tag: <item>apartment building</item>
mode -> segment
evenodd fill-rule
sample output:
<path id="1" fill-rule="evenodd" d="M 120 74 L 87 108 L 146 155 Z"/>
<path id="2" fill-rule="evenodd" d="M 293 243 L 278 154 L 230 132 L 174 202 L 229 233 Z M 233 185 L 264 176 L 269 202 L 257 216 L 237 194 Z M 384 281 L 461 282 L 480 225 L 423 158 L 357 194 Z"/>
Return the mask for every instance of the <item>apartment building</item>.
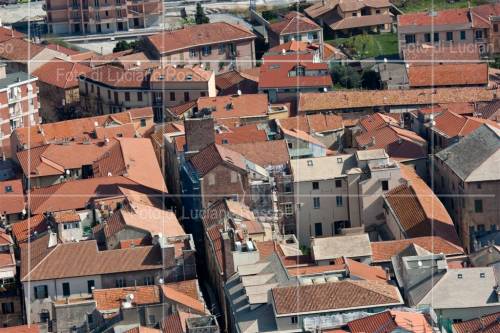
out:
<path id="1" fill-rule="evenodd" d="M 498 208 L 499 186 L 498 160 L 500 152 L 500 132 L 497 127 L 489 125 L 483 125 L 457 143 L 437 153 L 434 159 L 435 183 L 436 193 L 447 195 L 442 199 L 449 213 L 455 222 L 460 237 L 464 246 L 468 251 L 472 252 L 478 248 L 488 244 L 480 244 L 481 237 L 495 234 L 499 228 L 500 217 Z"/>
<path id="2" fill-rule="evenodd" d="M 324 0 L 316 3 L 305 9 L 305 13 L 323 26 L 327 26 L 337 35 L 344 36 L 364 32 L 389 32 L 392 30 L 393 16 L 390 11 L 392 4 L 387 0 L 349 0 L 345 1 L 331 0 Z"/>
<path id="3" fill-rule="evenodd" d="M 40 122 L 38 113 L 39 107 L 38 95 L 37 78 L 23 72 L 6 74 L 6 64 L 0 64 L 0 156 L 7 157 L 12 157 L 10 139 L 11 133 L 18 128 L 28 126 L 35 126 Z"/>
<path id="4" fill-rule="evenodd" d="M 255 48 L 254 41 L 256 37 L 252 32 L 242 25 L 233 24 L 226 22 L 216 22 L 207 24 L 188 26 L 181 29 L 170 31 L 165 31 L 158 34 L 146 37 L 144 41 L 145 47 L 152 59 L 160 60 L 163 64 L 203 64 L 205 69 L 212 70 L 217 73 L 232 70 L 242 70 L 251 68 L 255 66 Z"/>
<path id="5" fill-rule="evenodd" d="M 294 184 L 295 210 L 294 208 L 297 230 L 297 237 L 301 245 L 309 245 L 310 237 L 332 236 L 340 234 L 343 229 L 347 228 L 364 226 L 366 230 L 371 231 L 385 222 L 382 194 L 399 185 L 401 176 L 400 166 L 389 158 L 386 152 L 382 149 L 364 151 L 358 151 L 354 154 L 339 155 L 291 160 L 291 165 Z"/>
<path id="6" fill-rule="evenodd" d="M 499 30 L 500 18 L 500 4 L 487 4 L 481 6 L 457 9 L 453 9 L 406 14 L 398 16 L 398 37 L 400 54 L 402 55 L 405 49 L 425 44 L 450 45 L 454 45 L 464 47 L 477 47 L 482 55 L 492 55 L 500 52 L 500 34 Z"/>
<path id="7" fill-rule="evenodd" d="M 164 120 L 164 112 L 165 108 L 192 101 L 205 96 L 216 97 L 215 74 L 211 71 L 205 70 L 198 66 L 177 67 L 176 65 L 171 65 L 161 68 L 142 70 L 127 70 L 116 66 L 106 65 L 95 68 L 79 77 L 79 84 L 82 107 L 85 111 L 91 114 L 104 114 L 120 112 L 132 108 L 153 107 L 155 120 L 160 122 Z"/>
<path id="8" fill-rule="evenodd" d="M 69 2 L 61 0 L 47 0 L 44 7 L 47 14 L 48 32 L 51 34 L 61 35 L 66 34 L 85 34 L 108 33 L 120 31 L 126 31 L 130 29 L 145 28 L 159 25 L 161 17 L 163 13 L 163 2 L 159 0 L 140 0 L 131 2 L 123 0 L 73 0 Z"/>

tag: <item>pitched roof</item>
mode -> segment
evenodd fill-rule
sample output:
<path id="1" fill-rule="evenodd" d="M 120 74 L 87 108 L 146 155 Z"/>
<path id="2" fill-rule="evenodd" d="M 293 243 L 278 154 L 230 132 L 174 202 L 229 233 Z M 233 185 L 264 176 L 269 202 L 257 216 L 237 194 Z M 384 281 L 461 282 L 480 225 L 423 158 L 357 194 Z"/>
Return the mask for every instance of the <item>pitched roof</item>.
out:
<path id="1" fill-rule="evenodd" d="M 118 138 L 113 146 L 100 157 L 93 165 L 94 176 L 98 177 L 117 176 L 121 175 L 137 183 L 162 192 L 168 192 L 150 139 L 142 138 Z"/>
<path id="2" fill-rule="evenodd" d="M 64 175 L 66 170 L 73 169 L 79 169 L 84 165 L 90 165 L 96 161 L 105 151 L 109 150 L 110 147 L 101 143 L 80 143 L 73 142 L 65 144 L 50 144 L 23 150 L 17 153 L 17 157 L 26 178 L 61 175 Z"/>
<path id="3" fill-rule="evenodd" d="M 488 125 L 483 125 L 457 143 L 438 152 L 435 156 L 450 168 L 458 177 L 464 181 L 476 181 L 499 180 L 499 175 L 497 171 L 498 162 L 500 158 L 500 129 Z"/>
<path id="4" fill-rule="evenodd" d="M 279 127 L 283 129 L 289 129 L 287 130 L 298 129 L 309 134 L 316 133 L 320 133 L 340 130 L 344 128 L 342 117 L 338 115 L 334 114 L 311 114 L 313 115 L 308 115 L 293 117 L 282 119 L 277 119 L 276 122 Z"/>
<path id="5" fill-rule="evenodd" d="M 148 72 L 144 70 L 126 70 L 120 67 L 111 65 L 103 65 L 95 68 L 81 75 L 81 77 L 108 86 L 118 88 L 127 88 L 146 89 L 149 85 L 147 78 L 148 78 Z"/>
<path id="6" fill-rule="evenodd" d="M 137 135 L 133 127 L 131 132 L 123 128 L 128 124 L 132 124 L 133 120 L 139 112 L 141 118 L 153 118 L 153 112 L 152 108 L 142 108 L 140 109 L 133 109 L 123 112 L 110 115 L 106 115 L 75 119 L 52 123 L 41 124 L 34 126 L 17 128 L 14 132 L 19 145 L 25 149 L 31 148 L 50 143 L 60 143 L 64 140 L 72 142 L 79 142 L 96 140 L 101 141 L 106 137 L 112 137 L 120 132 L 124 137 Z M 113 130 L 112 134 L 109 130 Z"/>
<path id="7" fill-rule="evenodd" d="M 228 145 L 229 149 L 239 153 L 248 160 L 256 164 L 265 168 L 273 166 L 287 165 L 289 161 L 288 149 L 285 140 L 274 140 L 272 141 L 261 141 L 249 143 L 232 144 Z"/>
<path id="8" fill-rule="evenodd" d="M 212 77 L 213 73 L 212 71 L 203 69 L 199 66 L 189 66 L 179 67 L 171 65 L 167 65 L 161 68 L 157 68 L 153 69 L 149 78 L 150 82 L 158 82 L 173 81 L 180 82 L 178 81 L 191 82 L 201 82 L 208 81 Z"/>
<path id="9" fill-rule="evenodd" d="M 48 236 L 37 239 L 29 243 L 23 243 L 21 246 L 21 281 L 29 280 L 33 281 L 54 279 L 107 274 L 125 272 L 155 270 L 163 268 L 161 250 L 158 246 L 147 246 L 113 250 L 99 251 L 95 240 L 86 241 L 75 243 L 58 244 L 52 247 L 48 247 Z M 29 264 L 28 251 L 31 255 L 31 265 Z"/>
<path id="10" fill-rule="evenodd" d="M 393 16 L 390 14 L 376 14 L 374 15 L 350 16 L 348 16 L 328 25 L 333 30 L 340 30 L 358 28 L 375 26 L 387 24 L 391 24 L 393 21 Z"/>
<path id="11" fill-rule="evenodd" d="M 428 26 L 433 25 L 437 26 L 444 25 L 466 25 L 470 21 L 467 8 L 459 8 L 457 9 L 449 9 L 437 11 L 432 14 L 434 15 L 429 15 L 429 12 L 420 12 L 400 15 L 398 18 L 398 27 L 409 27 Z"/>
<path id="12" fill-rule="evenodd" d="M 369 333 L 373 332 L 382 333 L 390 333 L 399 328 L 405 331 L 410 331 L 413 333 L 432 333 L 433 331 L 430 325 L 423 314 L 416 312 L 391 311 L 382 312 L 362 318 L 351 321 L 347 324 L 351 333 Z"/>
<path id="13" fill-rule="evenodd" d="M 215 144 L 211 144 L 192 157 L 190 161 L 198 173 L 200 177 L 204 176 L 214 168 L 220 164 L 224 164 L 228 166 L 239 168 L 241 170 L 246 171 L 246 165 L 245 158 L 239 153 L 233 151 L 226 147 L 222 145 Z"/>
<path id="14" fill-rule="evenodd" d="M 356 277 L 357 279 L 379 281 L 387 281 L 386 273 L 382 267 L 376 266 L 371 266 L 367 264 L 363 263 L 347 258 L 345 258 L 345 262 L 351 278 Z"/>
<path id="15" fill-rule="evenodd" d="M 453 323 L 452 326 L 453 331 L 457 333 L 493 333 L 498 332 L 498 328 L 500 324 L 500 311 L 492 314 L 486 315 L 479 318 L 469 320 L 458 323 Z"/>
<path id="16" fill-rule="evenodd" d="M 358 10 L 364 7 L 381 8 L 388 7 L 392 6 L 388 0 L 366 0 L 362 1 L 350 0 L 325 0 L 314 4 L 305 9 L 305 12 L 310 16 L 314 18 L 318 17 L 337 8 L 338 5 L 341 11 L 353 11 Z"/>
<path id="17" fill-rule="evenodd" d="M 78 78 L 80 74 L 84 74 L 92 70 L 90 67 L 80 64 L 58 59 L 52 59 L 35 70 L 33 73 L 40 81 L 53 86 L 64 89 L 73 88 L 78 88 L 79 84 Z"/>
<path id="18" fill-rule="evenodd" d="M 480 62 L 480 56 L 479 49 L 475 47 L 469 47 L 465 48 L 454 45 L 447 46 L 443 45 L 436 46 L 426 45 L 424 46 L 418 46 L 405 49 L 403 52 L 405 62 L 408 63 L 412 66 L 422 65 L 427 66 L 431 64 L 441 65 L 445 63 L 462 63 L 466 61 L 471 64 L 475 61 Z"/>
<path id="19" fill-rule="evenodd" d="M 112 177 L 103 177 L 75 180 L 69 181 L 46 187 L 31 190 L 28 194 L 30 200 L 30 207 L 32 214 L 41 214 L 47 212 L 51 212 L 74 209 L 76 210 L 85 208 L 93 198 L 121 195 L 123 195 L 119 188 L 120 186 L 125 188 L 139 185 L 126 177 L 118 176 Z"/>
<path id="20" fill-rule="evenodd" d="M 32 59 L 46 48 L 39 45 L 32 43 L 20 38 L 14 38 L 0 43 L 0 58 L 17 62 L 25 63 Z"/>
<path id="21" fill-rule="evenodd" d="M 260 68 L 259 89 L 278 88 L 314 87 L 322 88 L 323 87 L 331 87 L 333 84 L 332 79 L 328 71 L 328 64 L 323 62 L 313 62 L 314 54 L 289 54 L 287 55 L 271 55 L 263 57 L 263 62 Z M 316 71 L 322 74 L 311 75 L 293 76 L 288 73 L 296 70 L 297 66 L 305 69 L 306 75 L 308 71 Z"/>
<path id="22" fill-rule="evenodd" d="M 311 253 L 315 261 L 332 259 L 340 257 L 367 257 L 371 256 L 372 252 L 369 239 L 368 234 L 364 233 L 362 234 L 358 234 L 337 236 L 323 237 L 315 238 L 311 240 Z"/>
<path id="23" fill-rule="evenodd" d="M 178 311 L 174 313 L 166 316 L 160 324 L 163 333 L 186 333 L 186 319 L 196 317 L 200 316 L 199 315 L 182 311 Z"/>
<path id="24" fill-rule="evenodd" d="M 240 95 L 234 95 L 210 97 L 202 97 L 198 99 L 197 104 L 199 110 L 210 109 L 212 117 L 217 121 L 221 120 L 234 118 L 259 117 L 263 117 L 267 116 L 268 110 L 268 98 L 267 94 L 244 94 Z"/>
<path id="25" fill-rule="evenodd" d="M 286 34 L 301 33 L 305 32 L 321 30 L 321 27 L 303 14 L 298 12 L 293 11 L 286 14 L 280 21 L 273 23 L 269 24 L 269 29 L 278 34 Z"/>
<path id="26" fill-rule="evenodd" d="M 438 88 L 436 89 L 379 90 L 367 91 L 345 90 L 334 91 L 323 93 L 300 93 L 298 107 L 299 112 L 338 110 L 358 108 L 366 108 L 380 106 L 427 105 L 446 103 L 490 101 L 494 99 L 495 91 L 481 88 Z"/>
<path id="27" fill-rule="evenodd" d="M 94 289 L 92 293 L 96 304 L 96 309 L 99 311 L 108 311 L 112 310 L 117 311 L 121 308 L 122 304 L 126 299 L 127 295 L 134 295 L 132 305 L 134 306 L 150 304 L 156 304 L 161 302 L 159 287 L 155 285 L 151 285 L 149 286 L 141 286 L 105 289 Z"/>
<path id="28" fill-rule="evenodd" d="M 374 263 L 387 262 L 391 261 L 391 257 L 399 253 L 410 245 L 415 244 L 432 253 L 443 253 L 447 256 L 460 255 L 464 255 L 464 250 L 460 247 L 438 236 L 423 236 L 425 237 L 420 237 L 398 240 L 374 242 L 371 243 L 372 253 L 372 260 Z"/>
<path id="29" fill-rule="evenodd" d="M 459 137 L 463 137 L 468 135 L 484 124 L 487 123 L 495 127 L 500 128 L 500 125 L 493 121 L 489 121 L 485 119 L 473 117 L 467 117 L 445 109 L 445 110 L 438 114 L 434 118 L 434 124 L 431 129 L 449 138 Z"/>
<path id="30" fill-rule="evenodd" d="M 345 281 L 323 283 L 314 285 L 298 285 L 283 287 L 273 288 L 271 292 L 273 299 L 274 306 L 277 316 L 290 314 L 301 313 L 340 311 L 347 310 L 353 308 L 364 308 L 404 304 L 397 288 L 384 282 L 344 280 Z"/>
<path id="31" fill-rule="evenodd" d="M 23 33 L 19 32 L 18 31 L 11 28 L 5 27 L 0 27 L 0 42 L 5 42 L 3 41 L 9 40 L 13 38 L 24 38 L 25 36 Z"/>
<path id="32" fill-rule="evenodd" d="M 418 87 L 432 87 L 447 86 L 488 85 L 488 63 L 476 63 L 478 64 L 469 63 L 456 64 L 448 63 L 442 64 L 422 65 L 414 66 L 410 64 L 408 71 L 409 86 L 413 88 Z"/>
<path id="33" fill-rule="evenodd" d="M 35 233 L 40 234 L 46 231 L 48 226 L 46 218 L 42 214 L 38 215 L 34 215 L 24 220 L 16 222 L 12 226 L 12 233 L 15 239 L 18 244 L 26 241 Z"/>
<path id="34" fill-rule="evenodd" d="M 182 290 L 180 286 L 173 284 L 165 284 L 160 286 L 164 297 L 170 301 L 181 305 L 190 309 L 196 313 L 201 314 L 208 313 L 204 303 L 200 297 L 196 288 L 196 295 L 194 294 L 192 288 L 190 293 L 186 293 L 186 290 Z"/>
<path id="35" fill-rule="evenodd" d="M 23 193 L 23 187 L 21 179 L 13 179 L 15 180 L 0 181 L 0 215 L 7 214 L 13 214 L 20 213 L 26 208 L 25 203 L 25 197 Z"/>
<path id="36" fill-rule="evenodd" d="M 217 22 L 205 24 L 188 26 L 182 29 L 162 32 L 148 37 L 147 38 L 160 54 L 168 53 L 183 50 L 194 47 L 238 40 L 250 39 L 254 39 L 255 35 L 246 28 L 240 25 L 233 24 L 226 22 Z"/>
<path id="37" fill-rule="evenodd" d="M 0 333 L 40 333 L 41 331 L 38 324 L 28 324 L 26 325 L 14 326 L 8 327 L 4 327 L 0 328 Z"/>

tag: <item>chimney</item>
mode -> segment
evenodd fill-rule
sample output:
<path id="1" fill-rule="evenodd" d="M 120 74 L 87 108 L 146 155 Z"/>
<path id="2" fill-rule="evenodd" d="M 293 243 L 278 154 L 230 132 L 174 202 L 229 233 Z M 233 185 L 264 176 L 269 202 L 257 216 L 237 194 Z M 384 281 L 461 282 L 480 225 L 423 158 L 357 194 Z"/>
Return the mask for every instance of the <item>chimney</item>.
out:
<path id="1" fill-rule="evenodd" d="M 4 63 L 0 63 L 0 79 L 2 79 L 6 78 L 6 64 Z"/>
<path id="2" fill-rule="evenodd" d="M 204 117 L 186 119 L 184 120 L 185 134 L 187 148 L 187 152 L 198 152 L 211 144 L 215 143 L 215 138 L 214 121 L 211 116 L 202 116 Z"/>
<path id="3" fill-rule="evenodd" d="M 173 267 L 175 264 L 175 249 L 174 245 L 170 244 L 166 238 L 162 235 L 160 233 L 158 240 L 159 245 L 161 249 L 163 266 L 164 268 Z"/>
<path id="4" fill-rule="evenodd" d="M 233 231 L 229 230 L 228 232 L 222 232 L 221 243 L 222 241 L 222 251 L 223 267 L 224 279 L 227 280 L 235 272 L 233 259 L 232 252 L 232 243 Z"/>

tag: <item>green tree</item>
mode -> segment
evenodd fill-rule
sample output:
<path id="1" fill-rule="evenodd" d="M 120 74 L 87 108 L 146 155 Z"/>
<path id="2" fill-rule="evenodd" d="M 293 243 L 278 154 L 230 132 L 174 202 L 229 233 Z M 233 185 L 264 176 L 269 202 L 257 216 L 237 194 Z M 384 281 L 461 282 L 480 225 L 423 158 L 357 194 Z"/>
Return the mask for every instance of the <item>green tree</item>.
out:
<path id="1" fill-rule="evenodd" d="M 203 7 L 202 7 L 200 2 L 197 2 L 196 6 L 195 21 L 196 24 L 202 24 L 209 23 L 209 19 L 204 12 Z"/>
<path id="2" fill-rule="evenodd" d="M 134 49 L 138 46 L 138 43 L 136 41 L 128 42 L 124 40 L 117 42 L 114 48 L 113 47 L 113 52 L 118 52 L 127 50 Z"/>
<path id="3" fill-rule="evenodd" d="M 361 79 L 361 84 L 364 89 L 369 89 L 373 90 L 380 89 L 381 87 L 380 74 L 377 72 L 371 69 L 366 69 L 362 72 Z"/>
<path id="4" fill-rule="evenodd" d="M 330 73 L 332 77 L 334 84 L 344 88 L 351 89 L 357 88 L 361 87 L 361 77 L 359 73 L 353 68 L 349 66 L 338 64 L 340 63 L 333 63 L 330 68 Z"/>

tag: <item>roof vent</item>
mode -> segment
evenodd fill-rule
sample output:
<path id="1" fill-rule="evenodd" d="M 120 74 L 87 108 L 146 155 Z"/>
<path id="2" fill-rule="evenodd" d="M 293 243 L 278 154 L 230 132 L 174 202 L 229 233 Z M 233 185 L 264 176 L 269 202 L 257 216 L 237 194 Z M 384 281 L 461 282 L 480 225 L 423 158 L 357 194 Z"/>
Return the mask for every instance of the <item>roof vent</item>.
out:
<path id="1" fill-rule="evenodd" d="M 312 160 L 308 160 L 307 162 L 307 166 L 313 166 L 313 161 Z"/>

